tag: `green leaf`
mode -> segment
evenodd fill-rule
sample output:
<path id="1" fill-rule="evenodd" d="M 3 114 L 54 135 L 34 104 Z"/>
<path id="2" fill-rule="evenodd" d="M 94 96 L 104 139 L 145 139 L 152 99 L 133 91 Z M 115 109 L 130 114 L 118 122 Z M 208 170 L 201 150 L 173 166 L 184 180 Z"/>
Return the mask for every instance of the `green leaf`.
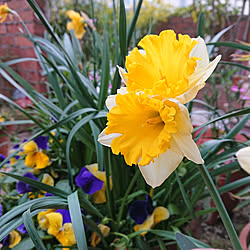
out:
<path id="1" fill-rule="evenodd" d="M 222 46 L 232 48 L 243 50 L 249 52 L 250 52 L 250 46 L 238 43 L 230 42 L 217 42 L 213 43 L 207 43 L 207 45 L 213 45 L 217 47 L 218 47 Z"/>
<path id="2" fill-rule="evenodd" d="M 23 182 L 32 186 L 33 187 L 39 189 L 37 190 L 42 190 L 64 198 L 68 196 L 69 194 L 63 190 L 61 190 L 52 186 L 45 184 L 27 177 L 17 175 L 0 171 L 2 174 L 6 175 Z"/>
<path id="3" fill-rule="evenodd" d="M 177 243 L 181 250 L 191 250 L 195 248 L 199 248 L 196 245 L 183 234 L 181 233 L 176 233 L 176 239 Z"/>
<path id="4" fill-rule="evenodd" d="M 110 68 L 109 63 L 110 65 L 109 58 L 109 46 L 108 35 L 106 29 L 104 29 L 104 40 L 103 44 L 102 61 L 102 68 L 101 79 L 100 92 L 98 100 L 98 108 L 99 110 L 103 109 L 108 92 L 109 84 L 110 72 Z"/>
<path id="5" fill-rule="evenodd" d="M 119 37 L 120 49 L 122 57 L 123 57 L 124 59 L 127 54 L 127 32 L 126 15 L 126 11 L 124 3 L 124 0 L 120 0 L 120 7 L 119 24 Z"/>
<path id="6" fill-rule="evenodd" d="M 36 249 L 41 250 L 46 250 L 46 248 L 44 246 L 42 241 L 39 236 L 33 223 L 32 219 L 29 208 L 23 215 L 23 221 L 26 229 L 28 233 L 36 248 Z"/>
<path id="7" fill-rule="evenodd" d="M 238 67 L 248 71 L 250 71 L 250 67 L 245 66 L 245 65 L 233 62 L 221 61 L 218 63 L 226 65 L 230 65 Z"/>
<path id="8" fill-rule="evenodd" d="M 204 12 L 201 12 L 198 19 L 197 28 L 197 37 L 199 36 L 203 38 L 204 37 L 203 33 L 204 29 Z"/>
<path id="9" fill-rule="evenodd" d="M 241 187 L 245 185 L 249 185 L 250 181 L 250 176 L 243 178 L 239 180 L 233 182 L 225 185 L 219 188 L 218 187 L 218 191 L 220 194 L 231 191 L 231 190 Z"/>
<path id="10" fill-rule="evenodd" d="M 75 235 L 78 248 L 79 249 L 88 249 L 87 245 L 86 240 L 85 232 L 83 224 L 81 211 L 78 198 L 77 191 L 68 196 L 68 203 L 70 215 L 72 222 L 73 228 Z"/>

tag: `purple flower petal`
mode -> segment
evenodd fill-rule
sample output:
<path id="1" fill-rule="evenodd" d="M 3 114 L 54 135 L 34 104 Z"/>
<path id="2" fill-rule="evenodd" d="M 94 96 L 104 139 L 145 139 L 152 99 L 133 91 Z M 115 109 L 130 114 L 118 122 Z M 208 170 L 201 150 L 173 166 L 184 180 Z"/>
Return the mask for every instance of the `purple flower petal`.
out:
<path id="1" fill-rule="evenodd" d="M 18 181 L 16 187 L 18 193 L 21 194 L 27 193 L 33 191 L 33 190 L 32 186 L 21 181 Z M 34 180 L 38 180 L 37 181 L 39 180 L 31 173 L 29 172 L 25 174 L 22 176 L 30 178 Z"/>
<path id="2" fill-rule="evenodd" d="M 60 209 L 56 210 L 57 213 L 61 213 L 63 217 L 63 224 L 66 223 L 71 223 L 71 220 L 69 210 L 65 209 Z"/>
<path id="3" fill-rule="evenodd" d="M 131 205 L 129 209 L 129 214 L 132 219 L 138 224 L 142 224 L 147 218 L 147 217 L 153 213 L 154 207 L 153 207 L 151 198 L 148 196 L 146 196 L 146 200 L 142 201 L 143 200 L 134 201 Z"/>
<path id="4" fill-rule="evenodd" d="M 54 196 L 54 194 L 50 193 L 46 192 L 48 193 L 45 193 L 44 197 L 45 195 L 45 197 Z"/>
<path id="5" fill-rule="evenodd" d="M 0 154 L 0 162 L 4 161 L 6 157 L 2 154 Z"/>
<path id="6" fill-rule="evenodd" d="M 1 204 L 0 205 L 0 218 L 2 216 L 3 208 Z"/>
<path id="7" fill-rule="evenodd" d="M 18 149 L 20 145 L 19 144 L 15 144 L 17 145 L 14 145 L 13 149 Z"/>
<path id="8" fill-rule="evenodd" d="M 10 244 L 10 235 L 8 235 L 0 242 L 4 245 L 2 246 L 9 246 Z"/>
<path id="9" fill-rule="evenodd" d="M 49 136 L 40 136 L 35 139 L 34 140 L 34 141 L 37 145 L 39 149 L 41 149 L 48 150 L 49 148 L 48 144 Z"/>
<path id="10" fill-rule="evenodd" d="M 20 233 L 25 234 L 27 233 L 27 231 L 24 224 L 22 224 L 18 226 L 17 229 Z"/>
<path id="11" fill-rule="evenodd" d="M 79 188 L 80 186 L 84 192 L 90 194 L 90 195 L 102 189 L 104 182 L 97 178 L 90 172 L 88 170 L 86 167 L 83 167 L 78 175 L 75 179 L 76 184 Z"/>

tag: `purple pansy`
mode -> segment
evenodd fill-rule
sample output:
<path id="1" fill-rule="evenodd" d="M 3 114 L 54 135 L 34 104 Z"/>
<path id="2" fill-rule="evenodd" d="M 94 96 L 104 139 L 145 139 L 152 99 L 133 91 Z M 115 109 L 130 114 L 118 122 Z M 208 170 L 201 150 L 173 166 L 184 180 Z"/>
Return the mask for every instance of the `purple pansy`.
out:
<path id="1" fill-rule="evenodd" d="M 39 149 L 41 149 L 48 150 L 49 148 L 48 144 L 49 136 L 40 136 L 36 138 L 35 137 L 34 141 L 37 145 Z"/>
<path id="2" fill-rule="evenodd" d="M 2 245 L 5 246 L 9 246 L 10 244 L 10 235 L 7 235 L 1 242 Z"/>
<path id="3" fill-rule="evenodd" d="M 22 224 L 18 226 L 17 229 L 20 233 L 25 234 L 27 233 L 27 231 L 24 224 Z"/>
<path id="4" fill-rule="evenodd" d="M 2 216 L 3 208 L 1 204 L 0 205 L 0 218 Z"/>
<path id="5" fill-rule="evenodd" d="M 148 196 L 146 194 L 146 200 L 140 200 L 134 201 L 131 205 L 129 209 L 129 214 L 132 219 L 138 224 L 142 224 L 147 218 L 147 217 L 153 213 L 154 209 L 153 205 L 152 204 L 152 199 Z"/>
<path id="6" fill-rule="evenodd" d="M 33 191 L 33 190 L 32 186 L 21 181 L 18 181 L 16 187 L 18 193 L 21 194 L 27 193 Z M 22 176 L 33 179 L 34 180 L 38 181 L 38 180 L 32 173 L 28 172 L 29 173 L 26 173 Z"/>
<path id="7" fill-rule="evenodd" d="M 63 224 L 67 223 L 71 223 L 71 219 L 70 215 L 69 210 L 65 209 L 60 209 L 56 210 L 56 212 L 62 214 L 63 218 Z"/>
<path id="8" fill-rule="evenodd" d="M 91 195 L 92 194 L 102 189 L 104 182 L 97 178 L 85 167 L 83 167 L 78 175 L 76 176 L 75 181 L 77 186 L 82 188 L 82 190 L 86 193 Z"/>
<path id="9" fill-rule="evenodd" d="M 48 192 L 44 194 L 45 197 L 54 196 L 54 194 L 50 193 L 48 193 Z"/>
<path id="10" fill-rule="evenodd" d="M 0 162 L 4 161 L 6 157 L 2 154 L 0 154 Z"/>

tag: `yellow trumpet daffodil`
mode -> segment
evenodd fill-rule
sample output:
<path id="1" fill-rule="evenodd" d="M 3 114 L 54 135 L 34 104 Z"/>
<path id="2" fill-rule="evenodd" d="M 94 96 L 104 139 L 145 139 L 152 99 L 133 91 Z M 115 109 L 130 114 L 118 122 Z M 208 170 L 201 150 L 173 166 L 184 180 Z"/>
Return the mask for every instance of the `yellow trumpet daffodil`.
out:
<path id="1" fill-rule="evenodd" d="M 70 10 L 66 12 L 66 14 L 71 20 L 72 21 L 67 24 L 67 30 L 74 30 L 74 33 L 77 38 L 80 39 L 82 38 L 86 31 L 84 28 L 85 26 L 86 28 L 86 24 L 83 17 L 78 13 L 72 10 Z"/>
<path id="2" fill-rule="evenodd" d="M 3 4 L 5 5 L 0 5 L 0 23 L 4 22 L 6 20 L 8 13 L 12 12 L 11 11 L 11 9 L 9 9 L 7 3 Z"/>

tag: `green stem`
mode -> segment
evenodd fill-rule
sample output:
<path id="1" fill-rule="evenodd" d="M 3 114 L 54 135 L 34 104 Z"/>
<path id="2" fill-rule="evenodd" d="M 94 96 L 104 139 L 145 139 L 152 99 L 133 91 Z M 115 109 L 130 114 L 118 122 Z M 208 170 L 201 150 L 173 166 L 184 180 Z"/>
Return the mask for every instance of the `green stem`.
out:
<path id="1" fill-rule="evenodd" d="M 131 181 L 123 198 L 122 201 L 118 216 L 117 222 L 118 228 L 122 217 L 122 216 L 126 201 L 127 201 L 127 198 L 135 183 L 138 177 L 139 173 L 140 173 L 138 169 L 137 170 L 137 171 L 133 177 Z"/>
<path id="2" fill-rule="evenodd" d="M 209 190 L 209 192 L 215 204 L 220 216 L 229 236 L 233 245 L 235 250 L 242 250 L 237 234 L 234 228 L 226 209 L 216 188 L 210 175 L 208 171 L 204 165 L 197 165 L 203 179 Z"/>

